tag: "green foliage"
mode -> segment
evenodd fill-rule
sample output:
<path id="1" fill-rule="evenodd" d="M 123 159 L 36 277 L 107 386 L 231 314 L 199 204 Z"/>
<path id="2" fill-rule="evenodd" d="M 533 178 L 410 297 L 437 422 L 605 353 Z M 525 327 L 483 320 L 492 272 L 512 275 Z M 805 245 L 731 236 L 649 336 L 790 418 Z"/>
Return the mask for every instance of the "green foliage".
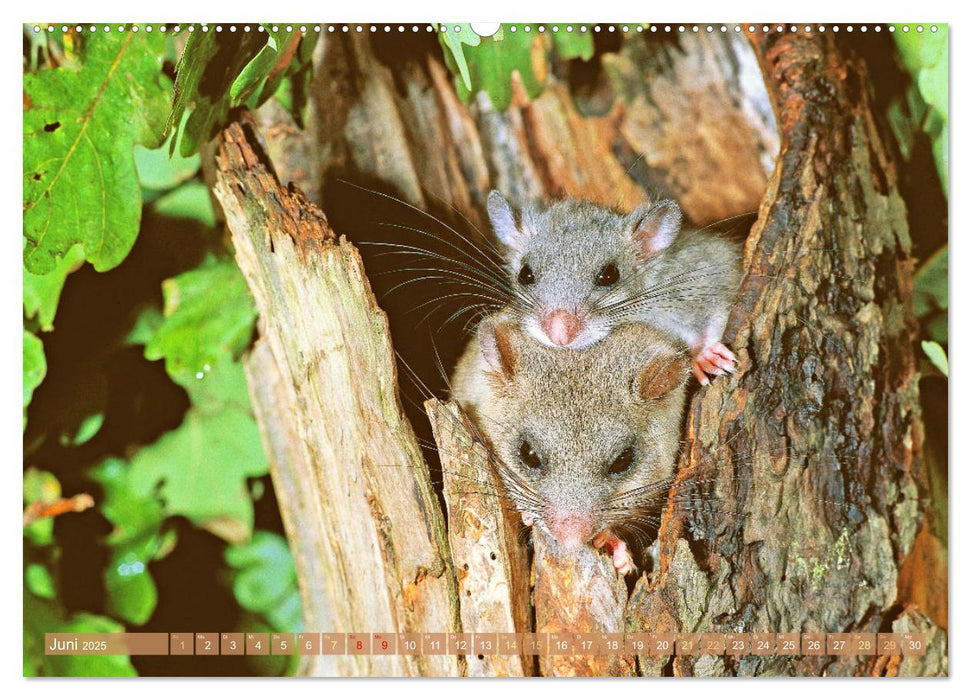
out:
<path id="1" fill-rule="evenodd" d="M 192 393 L 196 391 L 207 373 L 226 357 L 239 357 L 250 341 L 256 317 L 256 310 L 244 278 L 234 262 L 226 260 L 209 260 L 200 267 L 163 282 L 164 320 L 152 338 L 146 343 L 145 354 L 148 360 L 165 359 L 167 372 L 178 383 Z"/>
<path id="2" fill-rule="evenodd" d="M 294 562 L 286 540 L 277 534 L 265 531 L 256 531 L 250 541 L 244 544 L 228 547 L 225 553 L 226 562 L 231 568 L 231 579 L 235 598 L 247 613 L 241 621 L 240 630 L 254 632 L 300 632 L 303 628 L 302 607 Z M 250 659 L 256 670 L 263 675 L 281 675 L 294 672 L 296 657 L 257 656 Z"/>
<path id="3" fill-rule="evenodd" d="M 894 36 L 902 63 L 914 81 L 904 101 L 897 101 L 891 107 L 889 116 L 905 157 L 909 156 L 911 139 L 910 133 L 923 130 L 931 139 L 932 151 L 945 195 L 948 191 L 948 25 L 939 25 L 937 32 L 902 31 L 902 25 L 895 25 Z"/>
<path id="4" fill-rule="evenodd" d="M 24 329 L 23 334 L 23 407 L 24 413 L 23 428 L 26 429 L 26 409 L 32 398 L 34 390 L 42 382 L 47 370 L 46 361 L 43 350 L 43 345 L 39 338 Z"/>
<path id="5" fill-rule="evenodd" d="M 494 108 L 501 111 L 507 109 L 512 99 L 512 81 L 514 71 L 531 99 L 542 93 L 547 70 L 547 55 L 552 48 L 563 59 L 578 58 L 588 60 L 593 56 L 594 48 L 592 35 L 588 32 L 566 32 L 563 27 L 557 32 L 540 33 L 537 25 L 516 25 L 516 31 L 512 31 L 512 25 L 502 25 L 496 33 L 488 37 L 480 37 L 472 29 L 470 24 L 447 25 L 447 30 L 439 33 L 446 64 L 455 76 L 455 85 L 460 98 L 467 102 L 479 91 L 485 91 Z"/>
<path id="6" fill-rule="evenodd" d="M 948 198 L 948 25 L 939 25 L 936 32 L 901 31 L 904 25 L 895 25 L 894 37 L 900 61 L 913 80 L 905 95 L 891 103 L 887 114 L 904 159 L 911 160 L 916 135 L 923 132 L 930 138 L 932 152 L 944 195 Z M 930 340 L 922 340 L 921 347 L 931 363 L 947 378 L 948 372 L 947 352 L 948 264 L 948 247 L 944 246 L 928 258 L 919 268 L 914 281 L 914 310 L 922 325 L 922 334 Z"/>
<path id="7" fill-rule="evenodd" d="M 35 521 L 24 528 L 23 672 L 25 676 L 133 676 L 135 672 L 128 656 L 47 656 L 44 652 L 44 634 L 51 632 L 123 632 L 122 626 L 109 618 L 82 612 L 70 616 L 59 602 L 57 579 L 53 572 L 60 557 L 60 552 L 53 540 L 53 518 L 43 518 Z M 50 504 L 59 500 L 62 494 L 60 482 L 51 474 L 31 467 L 24 473 L 23 502 L 25 506 L 36 503 Z"/>
<path id="8" fill-rule="evenodd" d="M 136 493 L 131 483 L 129 466 L 122 459 L 110 458 L 91 470 L 90 476 L 102 486 L 103 494 L 100 504 L 101 513 L 114 527 L 105 541 L 112 552 L 105 574 L 105 583 L 108 594 L 108 611 L 113 615 L 137 625 L 142 625 L 149 619 L 156 606 L 158 595 L 154 581 L 148 569 L 149 562 L 161 558 L 169 552 L 174 543 L 174 536 L 163 531 L 164 514 L 162 504 L 154 497 Z"/>
<path id="9" fill-rule="evenodd" d="M 225 554 L 226 561 L 234 571 L 233 586 L 235 597 L 242 607 L 263 617 L 275 631 L 300 631 L 302 627 L 302 607 L 300 599 L 294 562 L 286 540 L 277 534 L 265 531 L 256 531 L 248 543 L 228 547 Z"/>
<path id="10" fill-rule="evenodd" d="M 560 31 L 551 33 L 554 49 L 561 58 L 566 59 L 580 58 L 586 62 L 594 56 L 594 44 L 592 36 L 589 31 L 585 32 L 576 31 L 568 32 L 561 27 Z"/>
<path id="11" fill-rule="evenodd" d="M 32 504 L 38 503 L 49 505 L 58 501 L 61 497 L 61 484 L 51 473 L 31 467 L 25 471 L 23 479 L 23 502 L 25 507 Z M 42 518 L 35 521 L 24 527 L 24 537 L 31 543 L 39 547 L 47 546 L 53 544 L 53 518 Z"/>
<path id="12" fill-rule="evenodd" d="M 245 105 L 253 109 L 271 97 L 286 78 L 303 81 L 309 78 L 310 60 L 317 35 L 312 33 L 305 36 L 294 26 L 290 32 L 276 25 L 263 25 L 263 32 L 238 32 L 230 34 L 207 31 L 197 24 L 187 42 L 178 66 L 172 108 L 166 129 L 173 134 L 170 148 L 174 154 L 177 142 L 182 157 L 193 154 L 225 124 L 231 109 Z M 191 106 L 191 112 L 181 128 L 182 120 Z"/>
<path id="13" fill-rule="evenodd" d="M 253 505 L 247 489 L 247 478 L 265 475 L 268 467 L 258 430 L 250 409 L 245 377 L 239 358 L 251 338 L 257 314 L 242 273 L 232 261 L 208 258 L 200 267 L 163 282 L 165 305 L 162 321 L 143 333 L 147 360 L 164 359 L 168 375 L 188 392 L 192 405 L 181 425 L 135 455 L 131 462 L 130 484 L 133 494 L 144 499 L 156 493 L 164 503 L 164 515 L 183 515 L 194 523 L 233 543 L 247 541 L 253 526 Z"/>
<path id="14" fill-rule="evenodd" d="M 948 309 L 948 251 L 946 245 L 932 255 L 917 271 L 914 281 L 914 310 L 916 315 L 921 318 Z"/>
<path id="15" fill-rule="evenodd" d="M 177 153 L 171 154 L 168 146 L 164 144 L 161 148 L 151 149 L 136 145 L 135 152 L 135 161 L 139 179 L 143 188 L 156 191 L 165 191 L 173 189 L 179 185 L 194 178 L 201 166 L 201 157 L 197 154 L 185 157 Z"/>
<path id="16" fill-rule="evenodd" d="M 926 355 L 934 366 L 946 377 L 948 376 L 948 358 L 943 348 L 937 342 L 931 341 L 922 341 L 921 344 Z"/>
<path id="17" fill-rule="evenodd" d="M 80 245 L 75 245 L 60 259 L 52 270 L 44 275 L 36 275 L 25 269 L 23 273 L 23 301 L 25 319 L 35 319 L 41 331 L 53 331 L 53 322 L 60 297 L 67 275 L 82 265 L 84 260 L 84 248 Z"/>
<path id="18" fill-rule="evenodd" d="M 922 341 L 921 345 L 924 352 L 933 365 L 946 377 L 948 376 L 948 358 L 944 346 L 948 339 L 947 327 L 948 305 L 948 248 L 944 246 L 925 261 L 918 270 L 914 280 L 914 311 L 922 324 L 924 335 L 931 339 Z"/>
<path id="19" fill-rule="evenodd" d="M 44 634 L 50 632 L 69 633 L 115 633 L 124 631 L 123 625 L 107 617 L 85 613 L 68 614 L 56 602 L 32 594 L 29 589 L 24 592 L 24 645 L 23 676 L 113 677 L 137 675 L 128 655 L 44 655 Z"/>
<path id="20" fill-rule="evenodd" d="M 278 93 L 298 120 L 306 101 L 315 36 L 271 29 L 249 35 L 198 31 L 197 26 L 180 61 L 174 54 L 172 34 L 117 32 L 56 36 L 25 44 L 25 68 L 38 70 L 24 77 L 25 112 L 24 341 L 24 412 L 46 373 L 43 333 L 51 333 L 67 275 L 89 260 L 99 272 L 122 262 L 136 239 L 144 207 L 160 231 L 190 219 L 213 233 L 198 248 L 209 252 L 198 266 L 161 282 L 165 308 L 144 308 L 122 343 L 145 346 L 145 360 L 163 360 L 169 377 L 186 390 L 191 405 L 178 426 L 144 447 L 124 443 L 126 458 L 75 452 L 95 483 L 96 507 L 112 528 L 101 544 L 107 551 L 104 616 L 68 612 L 61 602 L 59 556 L 52 518 L 39 520 L 24 528 L 24 674 L 29 675 L 134 675 L 129 657 L 44 657 L 43 634 L 47 631 L 123 631 L 123 624 L 143 625 L 155 614 L 161 592 L 151 572 L 152 563 L 168 555 L 177 544 L 172 516 L 180 516 L 230 542 L 225 566 L 245 617 L 270 629 L 300 629 L 301 609 L 294 567 L 284 539 L 269 532 L 254 532 L 254 502 L 264 484 L 248 480 L 267 474 L 267 462 L 250 404 L 241 358 L 252 337 L 257 312 L 243 277 L 218 238 L 211 195 L 199 177 L 198 147 L 224 124 L 230 109 L 240 105 L 253 107 Z M 65 405 L 84 408 L 68 428 L 30 430 L 32 446 L 56 437 L 66 449 L 88 442 L 102 427 L 110 387 L 99 372 L 95 379 L 65 388 Z M 24 503 L 54 503 L 62 496 L 56 475 L 29 467 L 24 474 Z M 179 62 L 176 95 L 162 72 L 163 57 Z M 260 671 L 282 673 L 293 660 L 269 657 Z M 103 351 L 114 352 L 107 338 Z"/>
<path id="21" fill-rule="evenodd" d="M 215 215 L 209 191 L 204 183 L 197 181 L 190 181 L 169 192 L 154 201 L 152 207 L 156 214 L 177 219 L 181 218 L 193 220 L 206 227 L 214 227 L 216 223 Z"/>
<path id="22" fill-rule="evenodd" d="M 197 408 L 190 409 L 180 427 L 164 435 L 154 444 L 140 450 L 132 460 L 131 486 L 135 495 L 145 498 L 157 492 L 165 504 L 165 515 L 183 515 L 197 525 L 231 542 L 243 542 L 253 529 L 253 507 L 247 490 L 246 479 L 267 473 L 267 464 L 255 421 L 248 412 L 228 406 L 220 411 L 208 411 Z"/>
<path id="23" fill-rule="evenodd" d="M 24 234 L 26 241 L 24 260 L 26 268 L 37 275 L 52 272 L 75 245 L 82 245 L 85 259 L 101 271 L 114 267 L 125 258 L 137 235 L 141 211 L 141 195 L 134 161 L 134 145 L 158 146 L 162 138 L 169 86 L 162 72 L 163 35 L 114 31 L 82 39 L 79 68 L 69 67 L 50 68 L 24 76 Z"/>

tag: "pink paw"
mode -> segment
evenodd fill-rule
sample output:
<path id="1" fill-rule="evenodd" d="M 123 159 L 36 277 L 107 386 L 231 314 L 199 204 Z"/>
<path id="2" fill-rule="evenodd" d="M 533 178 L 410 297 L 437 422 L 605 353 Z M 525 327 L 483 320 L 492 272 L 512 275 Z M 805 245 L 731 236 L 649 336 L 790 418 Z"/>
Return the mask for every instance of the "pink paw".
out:
<path id="1" fill-rule="evenodd" d="M 635 570 L 634 562 L 626 543 L 608 531 L 604 531 L 594 539 L 593 544 L 596 549 L 605 548 L 611 555 L 615 569 L 622 575 L 627 575 Z"/>
<path id="2" fill-rule="evenodd" d="M 720 376 L 726 373 L 734 373 L 737 360 L 736 356 L 722 343 L 716 341 L 705 346 L 696 352 L 692 372 L 701 385 L 708 385 L 710 381 L 707 375 Z"/>

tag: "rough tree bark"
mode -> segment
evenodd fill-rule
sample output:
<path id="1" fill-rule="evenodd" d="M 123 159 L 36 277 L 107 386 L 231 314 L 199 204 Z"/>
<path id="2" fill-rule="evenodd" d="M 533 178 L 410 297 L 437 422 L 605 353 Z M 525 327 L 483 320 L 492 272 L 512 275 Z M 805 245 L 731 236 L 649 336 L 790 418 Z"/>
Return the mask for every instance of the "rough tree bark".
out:
<path id="1" fill-rule="evenodd" d="M 264 339 L 249 360 L 252 391 L 300 574 L 309 628 L 340 631 L 505 630 L 534 616 L 541 631 L 922 631 L 932 646 L 926 657 L 725 657 L 631 658 L 546 657 L 538 665 L 544 674 L 898 674 L 947 672 L 944 635 L 917 605 L 947 574 L 920 562 L 937 560 L 915 543 L 925 505 L 910 293 L 912 273 L 904 206 L 897 191 L 894 165 L 874 121 L 864 65 L 824 34 L 773 34 L 750 45 L 736 36 L 687 35 L 667 43 L 628 37 L 618 55 L 606 58 L 610 109 L 593 116 L 581 113 L 567 83 L 553 75 L 543 96 L 529 103 L 520 93 L 509 111 L 499 114 L 481 97 L 469 107 L 459 102 L 437 50 L 406 51 L 394 65 L 382 63 L 367 36 L 324 37 L 317 50 L 309 130 L 296 131 L 282 111 L 267 106 L 259 116 L 283 180 L 296 180 L 328 213 L 342 204 L 327 186 L 337 177 L 374 184 L 421 208 L 443 204 L 482 229 L 485 195 L 496 186 L 516 204 L 572 195 L 629 208 L 648 190 L 677 197 L 699 225 L 759 208 L 759 219 L 746 245 L 748 274 L 726 336 L 742 360 L 741 372 L 698 394 L 690 408 L 681 477 L 663 517 L 659 568 L 639 580 L 625 610 L 626 590 L 604 558 L 557 563 L 539 543 L 532 573 L 500 503 L 486 461 L 450 405 L 428 404 L 441 456 L 450 546 L 414 438 L 399 409 L 387 330 L 351 245 L 336 241 L 316 209 L 297 193 L 281 191 L 232 129 L 222 141 L 218 189 L 241 261 L 260 307 Z M 464 659 L 450 667 L 372 658 L 373 668 L 352 657 L 312 673 L 529 673 L 530 658 Z M 697 485 L 716 494 L 717 507 L 698 512 Z M 329 394 L 339 385 L 354 398 L 354 407 L 336 407 Z M 411 479 L 412 489 L 390 488 L 389 475 Z M 382 501 L 375 512 L 362 492 Z M 346 518 L 365 527 L 343 530 Z M 404 468 L 377 470 L 377 461 Z"/>
<path id="2" fill-rule="evenodd" d="M 652 632 L 738 631 L 807 632 L 875 632 L 914 628 L 928 634 L 932 653 L 897 666 L 877 656 L 676 657 L 672 670 L 678 675 L 946 673 L 942 634 L 930 620 L 898 598 L 897 579 L 921 523 L 926 483 L 920 461 L 922 436 L 914 355 L 915 325 L 911 310 L 913 268 L 904 204 L 897 190 L 895 170 L 871 113 L 869 83 L 863 63 L 840 48 L 831 35 L 783 34 L 753 41 L 775 104 L 782 140 L 781 153 L 746 248 L 747 274 L 725 336 L 740 357 L 740 371 L 698 396 L 692 406 L 680 478 L 713 484 L 718 496 L 719 512 L 697 513 L 692 499 L 674 496 L 662 531 L 660 571 L 641 580 L 629 604 L 632 628 Z M 658 674 L 670 659 L 641 658 L 642 670 Z"/>
<path id="3" fill-rule="evenodd" d="M 283 189 L 264 160 L 247 122 L 231 124 L 220 137 L 215 190 L 231 232 L 238 262 L 257 301 L 266 348 L 258 346 L 249 361 L 249 378 L 290 541 L 294 544 L 310 628 L 337 632 L 438 633 L 458 630 L 455 585 L 441 512 L 414 434 L 401 413 L 394 359 L 384 314 L 376 306 L 356 249 L 334 235 L 321 212 L 297 192 Z M 346 655 L 315 671 L 354 675 L 455 675 L 460 669 L 454 656 L 368 656 Z"/>

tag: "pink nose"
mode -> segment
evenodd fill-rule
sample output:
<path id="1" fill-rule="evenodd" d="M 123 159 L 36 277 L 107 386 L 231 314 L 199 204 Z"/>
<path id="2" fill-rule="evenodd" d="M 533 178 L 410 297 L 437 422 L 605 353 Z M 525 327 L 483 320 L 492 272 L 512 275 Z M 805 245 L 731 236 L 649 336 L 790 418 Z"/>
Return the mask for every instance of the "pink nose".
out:
<path id="1" fill-rule="evenodd" d="M 549 528 L 551 533 L 562 546 L 569 548 L 577 547 L 589 540 L 592 534 L 592 521 L 588 518 L 573 514 L 567 515 L 554 515 L 549 522 Z"/>
<path id="2" fill-rule="evenodd" d="M 541 321 L 541 326 L 544 332 L 553 343 L 560 346 L 569 345 L 576 337 L 580 329 L 580 323 L 578 317 L 565 310 L 561 309 L 545 315 Z"/>

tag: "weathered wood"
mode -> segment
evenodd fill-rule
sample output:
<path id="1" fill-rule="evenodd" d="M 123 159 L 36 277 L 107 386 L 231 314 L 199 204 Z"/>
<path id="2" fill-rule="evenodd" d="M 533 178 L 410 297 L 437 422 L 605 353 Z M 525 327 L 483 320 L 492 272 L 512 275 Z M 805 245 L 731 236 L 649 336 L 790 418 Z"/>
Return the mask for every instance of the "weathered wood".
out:
<path id="1" fill-rule="evenodd" d="M 291 502 L 292 487 L 280 484 L 281 508 L 294 528 L 313 528 L 311 537 L 294 541 L 312 548 L 295 556 L 304 576 L 323 576 L 316 594 L 325 594 L 333 623 L 328 632 L 445 632 L 458 630 L 455 580 L 440 509 L 412 429 L 402 415 L 393 354 L 384 313 L 377 307 L 355 248 L 331 231 L 323 214 L 297 191 L 283 189 L 268 166 L 247 121 L 231 124 L 219 137 L 215 191 L 225 213 L 239 263 L 260 310 L 264 337 L 279 373 L 274 387 L 253 390 L 256 399 L 273 391 L 274 409 L 257 409 L 270 452 L 285 459 L 288 451 L 272 447 L 277 435 L 297 440 L 296 457 L 286 467 L 311 494 Z M 347 656 L 340 657 L 336 670 L 342 675 L 454 675 L 459 671 L 455 656 Z"/>
<path id="2" fill-rule="evenodd" d="M 782 144 L 780 157 L 746 248 L 747 275 L 726 332 L 727 341 L 740 357 L 740 372 L 720 380 L 695 398 L 690 417 L 681 478 L 708 478 L 718 498 L 716 512 L 698 513 L 690 501 L 673 498 L 661 535 L 660 572 L 640 580 L 630 603 L 632 628 L 647 631 L 873 632 L 905 624 L 899 610 L 897 575 L 911 550 L 921 521 L 924 478 L 919 461 L 922 433 L 913 347 L 915 324 L 910 306 L 913 265 L 904 204 L 896 189 L 896 173 L 872 118 L 866 67 L 829 35 L 772 33 L 753 42 L 776 106 Z M 676 674 L 713 675 L 730 674 L 869 675 L 888 662 L 875 657 L 679 657 L 673 666 Z M 919 622 L 936 648 L 921 663 L 924 674 L 946 673 L 944 640 L 925 617 Z M 667 659 L 640 659 L 644 672 L 659 673 Z"/>
<path id="3" fill-rule="evenodd" d="M 333 599 L 327 586 L 326 559 L 316 554 L 327 545 L 327 524 L 317 502 L 317 484 L 311 455 L 300 435 L 295 421 L 282 420 L 292 409 L 282 375 L 267 341 L 262 339 L 256 342 L 246 357 L 244 364 L 254 413 L 258 422 L 287 539 L 294 557 L 305 625 L 307 630 L 331 630 L 335 628 L 339 602 Z M 297 674 L 307 676 L 335 676 L 347 670 L 339 656 L 314 655 L 301 657 Z"/>
<path id="4" fill-rule="evenodd" d="M 584 634 L 621 633 L 625 631 L 624 613 L 627 596 L 627 588 L 622 576 L 617 573 L 609 557 L 590 548 L 582 548 L 570 559 L 555 556 L 545 536 L 534 531 L 534 596 L 536 607 L 536 632 L 552 634 Z M 635 676 L 634 658 L 624 655 L 604 655 L 584 653 L 556 654 L 552 649 L 549 655 L 540 657 L 540 669 L 544 676 Z"/>
<path id="5" fill-rule="evenodd" d="M 620 53 L 604 55 L 603 60 L 623 104 L 623 117 L 618 120 L 620 133 L 630 149 L 641 156 L 644 164 L 636 163 L 631 170 L 648 190 L 655 189 L 677 200 L 690 219 L 701 226 L 759 208 L 780 145 L 770 102 L 756 58 L 746 40 L 734 34 L 685 33 L 675 41 L 652 39 L 626 41 Z"/>
<path id="6" fill-rule="evenodd" d="M 665 44 L 641 35 L 628 37 L 618 53 L 602 56 L 617 98 L 603 116 L 582 115 L 564 79 L 550 72 L 545 91 L 535 100 L 529 100 L 517 82 L 512 108 L 498 113 L 482 93 L 468 107 L 458 100 L 438 46 L 420 37 L 399 39 L 402 56 L 392 71 L 377 58 L 373 44 L 383 39 L 358 35 L 322 37 L 315 55 L 315 75 L 311 89 L 311 136 L 319 154 L 319 182 L 337 175 L 387 183 L 399 196 L 418 207 L 441 201 L 481 228 L 487 192 L 495 186 L 516 206 L 563 197 L 582 197 L 619 208 L 632 208 L 645 199 L 644 186 L 656 194 L 678 197 L 688 217 L 701 225 L 756 209 L 779 147 L 770 104 L 750 48 L 738 36 L 684 35 Z"/>
<path id="7" fill-rule="evenodd" d="M 490 464 L 488 451 L 467 428 L 460 408 L 454 403 L 443 404 L 434 398 L 425 403 L 441 459 L 449 539 L 459 587 L 459 601 L 463 631 L 477 633 L 520 633 L 531 629 L 529 610 L 529 583 L 525 576 L 529 566 L 525 549 L 518 541 L 518 517 L 500 489 Z M 465 657 L 469 676 L 487 677 L 531 675 L 532 657 L 470 654 Z"/>

